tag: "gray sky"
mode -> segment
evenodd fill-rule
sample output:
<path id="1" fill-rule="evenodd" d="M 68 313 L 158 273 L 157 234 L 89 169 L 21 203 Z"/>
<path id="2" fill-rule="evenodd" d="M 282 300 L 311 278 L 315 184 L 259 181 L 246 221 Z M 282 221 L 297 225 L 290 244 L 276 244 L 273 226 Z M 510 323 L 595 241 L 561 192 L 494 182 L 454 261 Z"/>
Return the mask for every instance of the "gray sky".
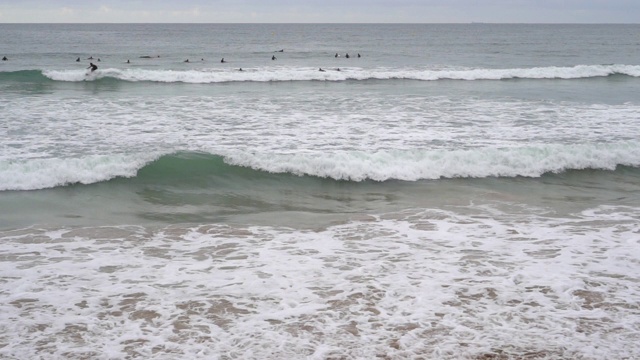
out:
<path id="1" fill-rule="evenodd" d="M 210 23 L 413 23 L 457 23 L 480 22 L 515 23 L 640 23 L 640 0 L 89 0 L 0 0 L 0 23 L 148 23 L 159 22 Z"/>

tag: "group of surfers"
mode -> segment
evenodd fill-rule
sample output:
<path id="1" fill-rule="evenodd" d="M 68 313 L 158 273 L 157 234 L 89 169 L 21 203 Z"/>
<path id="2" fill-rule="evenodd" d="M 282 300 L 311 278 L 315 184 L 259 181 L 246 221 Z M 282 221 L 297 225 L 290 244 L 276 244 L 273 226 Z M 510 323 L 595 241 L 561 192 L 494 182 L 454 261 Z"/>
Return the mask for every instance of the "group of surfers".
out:
<path id="1" fill-rule="evenodd" d="M 93 72 L 98 69 L 98 66 L 91 62 L 88 68 Z M 277 60 L 276 56 L 273 54 L 271 60 Z M 5 55 L 2 59 L 2 61 L 7 61 L 8 59 Z M 153 58 L 150 56 L 140 56 L 140 58 Z M 220 62 L 223 63 L 227 63 L 223 57 Z M 345 58 L 350 58 L 349 53 L 346 53 Z M 81 60 L 79 56 L 76 60 L 76 62 L 80 62 Z M 338 58 L 340 56 L 337 52 L 334 57 Z M 91 55 L 87 60 L 92 60 L 94 59 Z M 189 58 L 183 61 L 189 64 Z M 319 67 L 319 71 L 324 72 L 325 70 Z M 131 64 L 129 59 L 125 62 L 128 64 Z M 279 50 L 276 52 L 284 52 L 284 50 Z M 357 56 L 359 58 L 362 56 L 358 53 Z M 243 69 L 239 67 L 239 71 L 243 71 Z M 100 58 L 98 58 L 97 61 L 100 62 Z M 339 67 L 336 71 L 340 71 Z M 159 54 L 157 57 L 160 58 Z M 204 59 L 201 60 L 204 61 Z"/>

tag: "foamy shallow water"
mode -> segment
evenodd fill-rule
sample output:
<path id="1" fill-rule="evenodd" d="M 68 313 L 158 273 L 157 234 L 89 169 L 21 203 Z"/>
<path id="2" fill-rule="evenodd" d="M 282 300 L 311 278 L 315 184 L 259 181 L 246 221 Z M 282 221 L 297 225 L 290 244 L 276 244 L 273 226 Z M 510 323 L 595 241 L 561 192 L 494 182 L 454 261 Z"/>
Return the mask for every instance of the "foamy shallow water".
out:
<path id="1" fill-rule="evenodd" d="M 227 225 L 170 226 L 156 229 L 137 226 L 62 229 L 26 229 L 0 232 L 0 357 L 14 359 L 122 358 L 189 359 L 308 359 L 435 358 L 619 359 L 640 357 L 640 220 L 640 208 L 600 206 L 562 219 L 539 211 L 501 211 L 493 207 L 473 206 L 450 210 L 423 209 L 356 218 L 348 222 L 315 231 L 267 227 L 234 227 Z"/>

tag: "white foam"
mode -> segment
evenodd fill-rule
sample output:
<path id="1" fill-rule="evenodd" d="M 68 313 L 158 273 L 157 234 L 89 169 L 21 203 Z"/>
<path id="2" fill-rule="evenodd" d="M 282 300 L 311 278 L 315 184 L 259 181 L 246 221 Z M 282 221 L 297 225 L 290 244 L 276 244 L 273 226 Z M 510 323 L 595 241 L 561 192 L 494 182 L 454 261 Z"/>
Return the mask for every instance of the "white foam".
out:
<path id="1" fill-rule="evenodd" d="M 0 190 L 34 190 L 79 183 L 84 184 L 89 184 L 109 180 L 116 177 L 134 177 L 140 168 L 158 156 L 145 154 L 136 156 L 128 155 L 91 155 L 78 158 L 59 158 L 33 159 L 18 161 L 0 161 Z"/>
<path id="2" fill-rule="evenodd" d="M 326 68 L 326 72 L 321 72 L 316 67 L 272 67 L 248 68 L 243 71 L 236 69 L 224 69 L 206 68 L 195 70 L 160 70 L 107 68 L 98 70 L 89 77 L 85 70 L 43 70 L 43 75 L 53 80 L 74 82 L 108 78 L 137 82 L 138 81 L 200 83 L 214 83 L 240 81 L 270 82 L 275 81 L 333 81 L 378 79 L 376 80 L 401 79 L 430 81 L 443 79 L 462 80 L 499 80 L 519 78 L 532 79 L 574 79 L 598 77 L 620 74 L 635 77 L 640 77 L 640 66 L 636 65 L 612 64 L 614 65 L 578 65 L 570 67 L 544 67 L 503 69 L 485 68 L 369 68 L 348 67 L 344 68 Z"/>
<path id="3" fill-rule="evenodd" d="M 257 153 L 243 151 L 228 150 L 221 153 L 227 163 L 273 173 L 289 173 L 297 175 L 308 175 L 339 180 L 363 181 L 369 179 L 377 181 L 395 180 L 414 181 L 428 179 L 454 178 L 515 177 L 537 177 L 550 172 L 557 173 L 574 169 L 594 169 L 615 170 L 617 165 L 640 166 L 640 147 L 637 143 L 630 143 L 582 145 L 550 145 L 534 147 L 495 149 L 412 151 L 378 151 L 373 153 L 359 152 L 313 152 L 293 154 Z M 140 169 L 161 155 L 139 154 L 135 155 L 86 156 L 79 158 L 32 159 L 19 161 L 0 161 L 0 190 L 35 190 L 78 183 L 89 184 L 108 180 L 118 177 L 134 177 Z"/>
<path id="4" fill-rule="evenodd" d="M 489 356 L 516 357 L 612 359 L 640 357 L 638 290 L 637 286 L 640 208 L 599 207 L 565 218 L 547 217 L 534 210 L 518 214 L 485 205 L 454 210 L 412 210 L 369 217 L 314 232 L 264 227 L 235 228 L 223 225 L 203 225 L 193 228 L 176 226 L 159 229 L 135 227 L 38 230 L 30 229 L 0 233 L 0 249 L 4 265 L 0 287 L 0 323 L 2 328 L 0 356 L 11 358 L 57 358 L 89 357 L 99 359 L 138 357 L 162 359 L 187 358 L 200 359 L 222 357 L 254 359 L 299 358 L 407 358 L 420 357 L 446 359 L 481 358 Z"/>
<path id="5" fill-rule="evenodd" d="M 634 142 L 614 144 L 572 145 L 546 145 L 501 149 L 484 148 L 468 150 L 379 151 L 374 153 L 347 152 L 329 153 L 305 153 L 282 155 L 245 153 L 228 155 L 229 163 L 277 173 L 291 173 L 301 175 L 311 175 L 336 179 L 361 181 L 367 179 L 379 181 L 394 179 L 412 181 L 424 179 L 455 178 L 465 177 L 480 178 L 493 176 L 506 177 L 524 176 L 529 177 L 537 177 L 550 172 L 558 173 L 571 169 L 596 169 L 615 170 L 617 165 L 640 166 L 640 146 Z"/>

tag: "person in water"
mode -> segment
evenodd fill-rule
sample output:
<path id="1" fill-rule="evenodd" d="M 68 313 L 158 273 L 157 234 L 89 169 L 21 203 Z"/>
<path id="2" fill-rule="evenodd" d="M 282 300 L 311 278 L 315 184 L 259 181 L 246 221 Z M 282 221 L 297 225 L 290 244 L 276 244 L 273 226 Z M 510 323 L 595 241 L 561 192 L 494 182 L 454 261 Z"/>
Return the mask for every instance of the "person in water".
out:
<path id="1" fill-rule="evenodd" d="M 223 57 L 220 62 L 223 63 L 225 63 L 225 61 Z"/>
<path id="2" fill-rule="evenodd" d="M 5 55 L 2 59 L 2 61 L 7 61 L 8 59 Z"/>
<path id="3" fill-rule="evenodd" d="M 96 64 L 90 63 L 90 66 L 86 69 L 91 69 L 91 72 L 93 72 L 99 68 L 95 65 Z"/>
<path id="4" fill-rule="evenodd" d="M 80 62 L 81 61 L 79 56 L 76 60 L 76 62 Z"/>
<path id="5" fill-rule="evenodd" d="M 276 60 L 277 58 L 274 56 L 276 55 L 272 56 L 272 60 Z"/>

